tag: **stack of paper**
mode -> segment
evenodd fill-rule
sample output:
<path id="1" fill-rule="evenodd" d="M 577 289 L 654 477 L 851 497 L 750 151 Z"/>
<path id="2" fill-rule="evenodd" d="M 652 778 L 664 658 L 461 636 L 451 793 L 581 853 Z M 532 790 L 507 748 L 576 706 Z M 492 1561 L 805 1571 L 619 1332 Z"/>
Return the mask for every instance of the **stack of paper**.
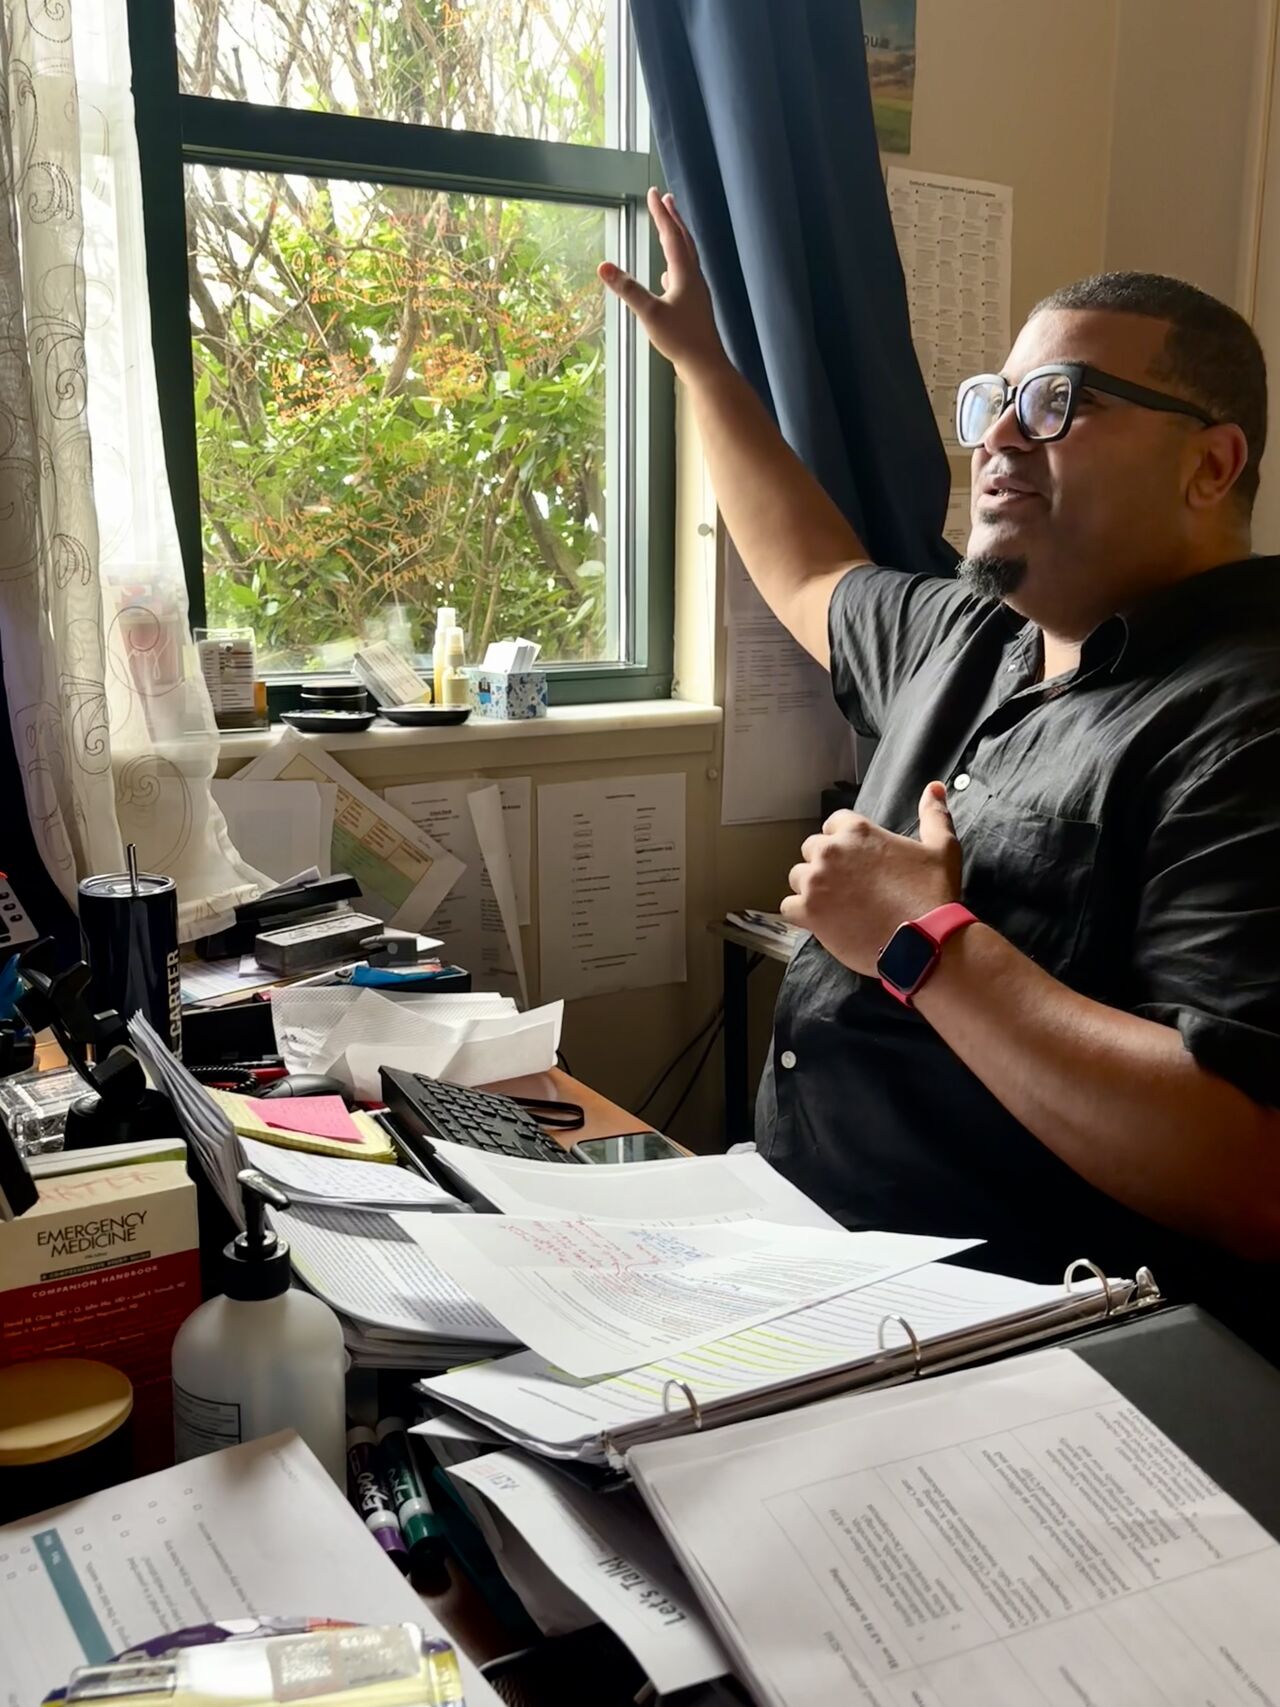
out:
<path id="1" fill-rule="evenodd" d="M 387 1066 L 472 1086 L 544 1071 L 554 1066 L 563 1017 L 561 1001 L 521 1014 L 511 999 L 491 994 L 393 994 L 368 988 L 292 988 L 276 992 L 271 1004 L 278 1046 L 291 1071 L 321 1072 L 338 1080 L 359 1101 L 381 1100 L 380 1067 Z"/>
<path id="2" fill-rule="evenodd" d="M 446 1218 L 420 1214 L 423 1209 L 450 1207 L 445 1193 L 395 1168 L 313 1156 L 270 1143 L 273 1129 L 263 1126 L 257 1140 L 239 1135 L 228 1112 L 167 1049 L 143 1017 L 130 1021 L 130 1037 L 154 1081 L 169 1097 L 211 1183 L 237 1224 L 241 1222 L 238 1170 L 265 1160 L 265 1170 L 294 1200 L 291 1210 L 269 1213 L 272 1224 L 290 1246 L 295 1274 L 338 1312 L 352 1359 L 370 1366 L 408 1368 L 424 1372 L 447 1369 L 520 1343 L 429 1257 L 430 1235 L 418 1231 L 419 1224 Z M 351 1171 L 351 1191 L 339 1199 L 339 1169 Z M 388 1213 L 393 1202 L 401 1214 Z"/>

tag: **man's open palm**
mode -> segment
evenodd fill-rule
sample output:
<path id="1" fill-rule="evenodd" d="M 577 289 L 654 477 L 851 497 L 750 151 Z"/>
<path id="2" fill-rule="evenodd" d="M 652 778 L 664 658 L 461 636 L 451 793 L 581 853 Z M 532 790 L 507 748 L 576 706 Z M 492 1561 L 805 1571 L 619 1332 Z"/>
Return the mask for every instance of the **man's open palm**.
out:
<path id="1" fill-rule="evenodd" d="M 711 301 L 693 241 L 675 209 L 674 197 L 650 188 L 646 202 L 659 237 L 665 261 L 661 295 L 656 295 L 609 261 L 601 264 L 598 270 L 602 280 L 635 315 L 652 343 L 683 375 L 697 366 L 725 360 L 716 326 Z"/>

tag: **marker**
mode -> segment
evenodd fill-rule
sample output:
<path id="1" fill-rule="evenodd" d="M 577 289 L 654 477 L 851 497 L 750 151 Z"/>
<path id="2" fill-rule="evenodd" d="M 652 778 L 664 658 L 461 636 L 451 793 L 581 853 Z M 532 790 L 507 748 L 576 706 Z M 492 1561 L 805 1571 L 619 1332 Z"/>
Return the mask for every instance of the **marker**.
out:
<path id="1" fill-rule="evenodd" d="M 413 1459 L 411 1445 L 404 1419 L 391 1415 L 377 1424 L 376 1438 L 382 1450 L 389 1492 L 400 1526 L 411 1553 L 437 1557 L 443 1552 L 444 1542 L 443 1527 L 434 1513 Z"/>
<path id="2" fill-rule="evenodd" d="M 409 1557 L 400 1523 L 385 1481 L 374 1431 L 366 1427 L 355 1427 L 348 1431 L 346 1439 L 351 1501 L 373 1535 L 399 1569 L 408 1574 Z"/>

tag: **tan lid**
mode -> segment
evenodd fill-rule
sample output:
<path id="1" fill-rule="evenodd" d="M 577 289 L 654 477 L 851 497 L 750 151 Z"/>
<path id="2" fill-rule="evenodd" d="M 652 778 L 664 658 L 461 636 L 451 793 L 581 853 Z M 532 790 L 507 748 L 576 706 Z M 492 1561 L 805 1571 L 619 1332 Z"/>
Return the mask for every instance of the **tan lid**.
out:
<path id="1" fill-rule="evenodd" d="M 117 1429 L 129 1417 L 133 1404 L 132 1384 L 123 1373 L 98 1361 L 69 1358 L 32 1361 L 0 1370 L 0 1468 L 56 1461 L 93 1445 Z"/>

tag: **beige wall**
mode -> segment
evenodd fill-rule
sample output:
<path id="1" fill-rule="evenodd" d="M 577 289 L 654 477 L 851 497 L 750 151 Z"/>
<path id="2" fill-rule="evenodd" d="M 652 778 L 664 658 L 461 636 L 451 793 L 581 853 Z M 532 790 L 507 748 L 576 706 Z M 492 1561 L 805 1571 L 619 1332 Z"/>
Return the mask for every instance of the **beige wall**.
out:
<path id="1" fill-rule="evenodd" d="M 1163 272 L 1184 278 L 1247 311 L 1247 263 L 1270 0 L 1155 0 L 1119 0 L 1110 178 L 1104 258 L 1108 267 Z"/>

